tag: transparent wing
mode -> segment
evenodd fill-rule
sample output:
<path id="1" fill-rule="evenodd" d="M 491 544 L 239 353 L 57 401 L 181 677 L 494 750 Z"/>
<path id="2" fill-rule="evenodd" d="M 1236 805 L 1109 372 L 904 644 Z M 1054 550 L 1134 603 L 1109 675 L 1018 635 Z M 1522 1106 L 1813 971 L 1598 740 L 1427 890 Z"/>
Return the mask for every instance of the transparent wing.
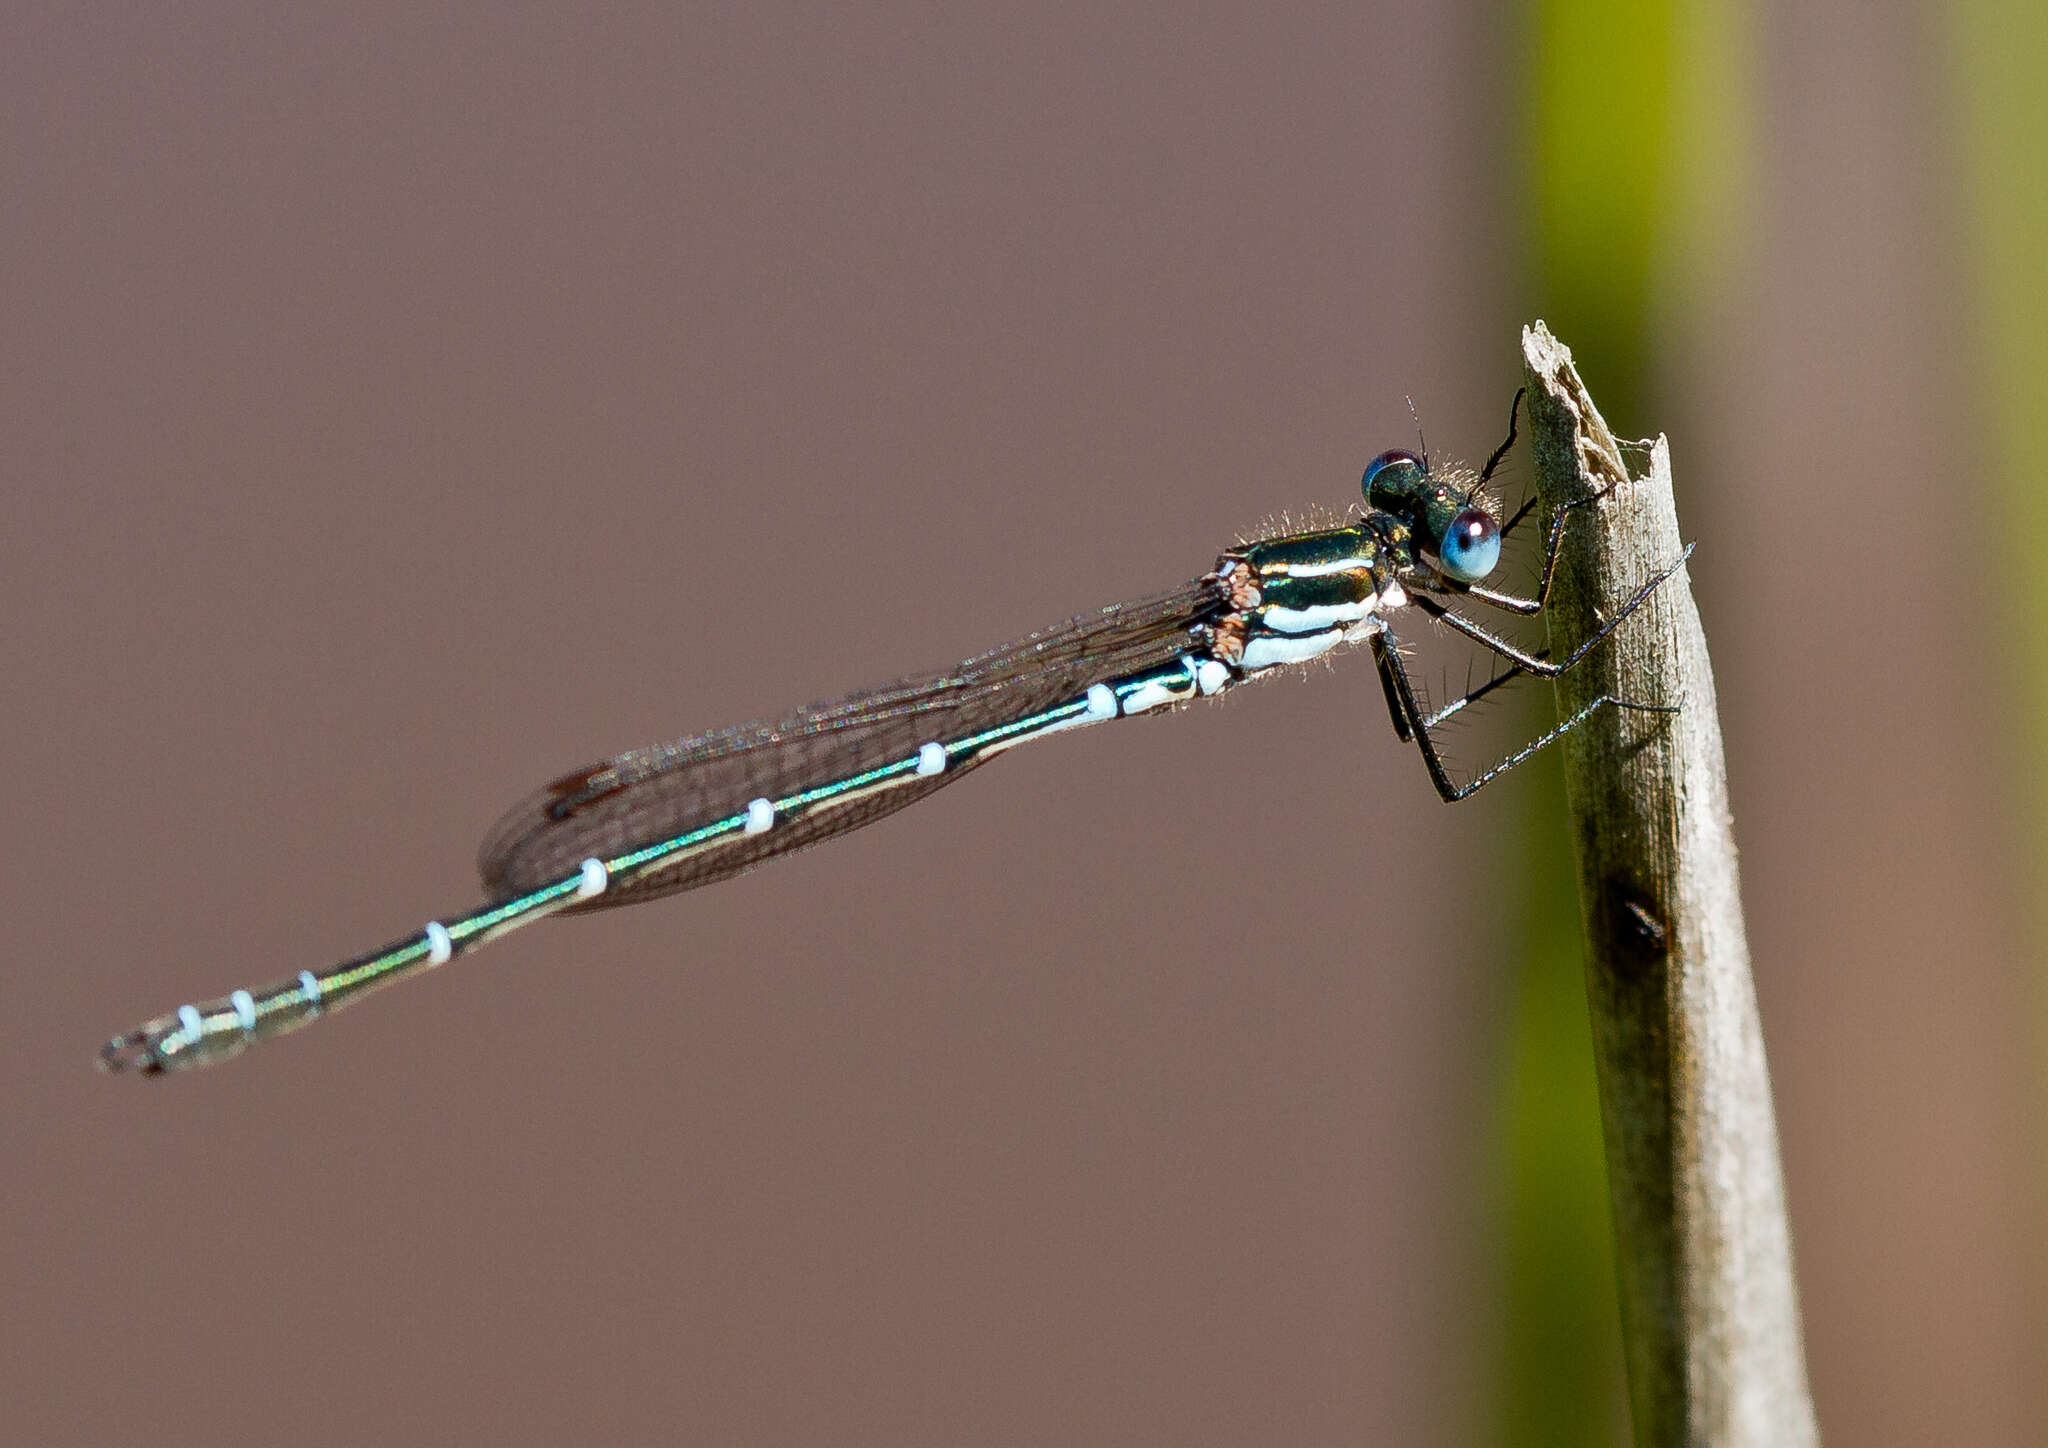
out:
<path id="1" fill-rule="evenodd" d="M 1187 629 L 1222 611 L 1222 585 L 1207 577 L 1153 597 L 1085 614 L 944 670 L 805 707 L 780 720 L 737 725 L 631 752 L 563 776 L 519 802 L 489 832 L 480 851 L 479 870 L 493 899 L 508 899 L 575 872 L 583 859 L 612 857 L 675 837 L 742 810 L 751 798 L 785 798 L 915 754 L 924 742 L 958 740 L 1075 699 L 1093 684 L 1170 661 L 1188 648 Z M 758 862 L 844 833 L 917 801 L 966 773 L 978 760 L 809 813 L 762 835 L 737 835 L 657 873 L 621 881 L 582 910 L 635 903 L 729 878 Z"/>

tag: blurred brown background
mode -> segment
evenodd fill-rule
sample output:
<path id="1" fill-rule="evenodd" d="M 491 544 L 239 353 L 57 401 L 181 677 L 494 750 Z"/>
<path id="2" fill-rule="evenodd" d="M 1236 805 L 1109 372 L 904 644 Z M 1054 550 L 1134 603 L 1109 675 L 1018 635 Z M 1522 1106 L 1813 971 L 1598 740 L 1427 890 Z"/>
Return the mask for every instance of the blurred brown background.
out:
<path id="1" fill-rule="evenodd" d="M 1530 1094 L 1527 1049 L 1584 1073 L 1584 1023 L 1533 1018 L 1526 940 L 1561 876 L 1518 869 L 1563 842 L 1542 769 L 1448 811 L 1395 740 L 1363 659 L 1161 722 L 1036 747 L 872 831 L 710 892 L 524 933 L 486 955 L 212 1073 L 140 1084 L 90 1070 L 99 1040 L 181 1000 L 330 963 L 476 898 L 467 862 L 482 828 L 532 783 L 604 753 L 940 664 L 1071 613 L 1186 578 L 1273 514 L 1349 506 L 1366 456 L 1412 440 L 1411 396 L 1438 451 L 1482 456 L 1500 434 L 1523 319 L 1549 316 L 1621 432 L 1670 431 L 1724 714 L 1822 1431 L 1838 1444 L 2041 1442 L 2039 727 L 2022 492 L 1995 201 L 2002 193 L 1972 63 L 2028 53 L 1985 15 L 1836 4 L 1661 11 L 1665 132 L 1629 128 L 1639 58 L 1571 40 L 1615 21 L 1597 5 L 1208 8 L 642 7 L 8 7 L 0 47 L 8 204 L 0 233 L 5 735 L 15 759 L 1 896 L 14 940 L 2 1034 L 7 1438 L 20 1442 L 1382 1443 L 1620 1440 L 1611 1283 L 1556 1241 L 1604 1239 L 1597 1172 L 1546 1196 L 1539 1122 L 1589 1140 L 1583 1100 Z M 1556 198 L 1604 130 L 1657 143 L 1660 189 L 1599 173 L 1568 183 L 1643 206 L 1641 275 L 1578 273 Z M 1568 1366 L 1528 1372 L 1530 1339 Z"/>

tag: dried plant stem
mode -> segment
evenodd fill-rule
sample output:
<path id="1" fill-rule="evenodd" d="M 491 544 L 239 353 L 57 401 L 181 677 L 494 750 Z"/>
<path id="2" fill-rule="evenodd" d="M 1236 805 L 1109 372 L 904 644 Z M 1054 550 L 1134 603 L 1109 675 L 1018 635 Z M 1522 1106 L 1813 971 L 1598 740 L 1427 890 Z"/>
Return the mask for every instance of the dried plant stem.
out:
<path id="1" fill-rule="evenodd" d="M 1819 1441 L 1807 1384 L 1772 1101 L 1744 928 L 1713 679 L 1697 612 L 1682 571 L 1587 660 L 1558 680 L 1560 718 L 1602 695 L 1681 706 L 1674 715 L 1606 708 L 1565 739 L 1564 752 L 1587 944 L 1587 975 L 1617 1244 L 1624 1339 L 1636 1442 L 1640 1445 L 1810 1445 Z M 1572 510 L 1547 615 L 1554 644 L 1587 636 L 1642 581 L 1680 555 L 1668 442 L 1656 439 L 1643 477 L 1634 478 L 1574 369 L 1569 351 L 1539 323 L 1524 332 L 1538 489 L 1546 508 L 1608 490 L 1600 502 Z"/>

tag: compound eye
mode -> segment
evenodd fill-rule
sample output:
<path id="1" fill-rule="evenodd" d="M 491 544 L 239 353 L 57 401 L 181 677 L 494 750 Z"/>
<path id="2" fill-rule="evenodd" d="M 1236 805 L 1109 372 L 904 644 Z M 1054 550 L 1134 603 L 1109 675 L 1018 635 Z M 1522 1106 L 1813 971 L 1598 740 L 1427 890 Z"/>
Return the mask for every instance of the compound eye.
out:
<path id="1" fill-rule="evenodd" d="M 1384 452 L 1373 459 L 1366 467 L 1362 481 L 1362 490 L 1371 506 L 1380 506 L 1392 499 L 1415 496 L 1420 490 L 1426 474 L 1424 462 L 1415 454 L 1401 448 Z"/>
<path id="2" fill-rule="evenodd" d="M 1500 525 L 1484 509 L 1466 508 L 1454 517 L 1438 552 L 1439 559 L 1446 573 L 1460 582 L 1475 583 L 1487 576 L 1497 564 L 1501 553 Z"/>

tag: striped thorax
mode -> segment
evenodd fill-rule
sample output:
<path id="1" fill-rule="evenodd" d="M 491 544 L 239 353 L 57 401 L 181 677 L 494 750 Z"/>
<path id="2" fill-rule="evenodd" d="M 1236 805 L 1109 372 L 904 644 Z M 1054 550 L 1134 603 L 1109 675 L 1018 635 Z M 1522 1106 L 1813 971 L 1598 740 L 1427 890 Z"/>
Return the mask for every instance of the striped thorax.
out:
<path id="1" fill-rule="evenodd" d="M 1405 525 L 1383 515 L 1371 515 L 1350 526 L 1296 533 L 1258 541 L 1222 557 L 1216 575 L 1224 586 L 1230 609 L 1208 630 L 1211 654 L 1245 676 L 1312 659 L 1342 644 L 1361 642 L 1380 629 L 1380 610 L 1407 602 L 1396 573 L 1412 554 Z"/>

